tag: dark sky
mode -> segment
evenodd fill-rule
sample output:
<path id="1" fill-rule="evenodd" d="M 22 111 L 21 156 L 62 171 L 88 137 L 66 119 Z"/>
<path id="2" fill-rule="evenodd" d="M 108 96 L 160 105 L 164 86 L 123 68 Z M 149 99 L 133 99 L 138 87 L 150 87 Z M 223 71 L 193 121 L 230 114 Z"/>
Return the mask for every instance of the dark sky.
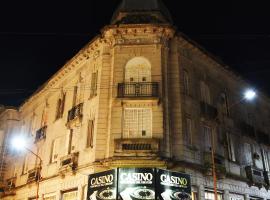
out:
<path id="1" fill-rule="evenodd" d="M 84 0 L 62 1 L 58 0 L 50 1 L 9 0 L 1 2 L 0 11 L 0 104 L 18 106 L 28 97 L 66 62 L 97 34 L 102 27 L 110 22 L 111 15 L 121 0 Z M 187 35 L 223 61 L 252 82 L 256 88 L 261 88 L 270 94 L 270 40 L 270 17 L 269 6 L 262 1 L 253 1 L 233 0 L 202 1 L 194 0 L 163 0 L 171 12 L 175 24 L 179 30 Z"/>

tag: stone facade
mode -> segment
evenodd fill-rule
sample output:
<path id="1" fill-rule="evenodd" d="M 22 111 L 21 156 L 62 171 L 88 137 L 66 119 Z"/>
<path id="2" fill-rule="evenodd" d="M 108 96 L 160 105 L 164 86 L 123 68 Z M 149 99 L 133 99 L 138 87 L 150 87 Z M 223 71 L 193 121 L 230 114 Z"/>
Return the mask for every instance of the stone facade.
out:
<path id="1" fill-rule="evenodd" d="M 124 21 L 115 13 L 114 23 L 104 27 L 100 34 L 88 44 L 52 77 L 18 109 L 7 109 L 0 114 L 0 132 L 6 148 L 2 148 L 3 161 L 6 166 L 2 183 L 6 184 L 3 199 L 26 200 L 35 198 L 37 187 L 36 179 L 41 175 L 39 183 L 39 199 L 86 199 L 87 174 L 118 167 L 152 167 L 165 168 L 190 174 L 192 178 L 193 199 L 213 199 L 213 180 L 211 175 L 211 162 L 209 155 L 212 145 L 210 136 L 214 134 L 214 145 L 218 180 L 217 188 L 221 197 L 226 200 L 270 199 L 270 194 L 267 190 L 269 186 L 263 176 L 269 171 L 270 159 L 269 130 L 269 118 L 270 102 L 268 97 L 258 91 L 258 99 L 252 103 L 240 102 L 235 105 L 242 97 L 242 91 L 250 85 L 204 50 L 181 34 L 169 23 L 154 23 L 123 23 L 132 21 L 134 17 Z M 42 158 L 42 169 L 39 168 L 39 160 L 32 154 L 26 151 L 19 153 L 9 149 L 9 142 L 16 134 L 27 138 L 29 148 Z M 130 14 L 125 10 L 125 17 Z M 121 21 L 117 24 L 116 19 Z"/>

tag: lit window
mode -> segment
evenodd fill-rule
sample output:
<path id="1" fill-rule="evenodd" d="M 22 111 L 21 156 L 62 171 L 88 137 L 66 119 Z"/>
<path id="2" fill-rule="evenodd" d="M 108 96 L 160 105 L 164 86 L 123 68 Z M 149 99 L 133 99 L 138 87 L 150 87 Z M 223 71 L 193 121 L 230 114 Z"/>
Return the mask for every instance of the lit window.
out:
<path id="1" fill-rule="evenodd" d="M 124 111 L 124 137 L 129 138 L 133 138 L 152 137 L 152 111 L 151 109 L 137 108 L 126 108 Z"/>
<path id="2" fill-rule="evenodd" d="M 205 191 L 205 200 L 215 200 L 215 196 L 214 192 L 210 191 Z M 223 200 L 223 194 L 222 193 L 218 193 L 217 196 L 217 200 Z"/>
<path id="3" fill-rule="evenodd" d="M 78 194 L 78 192 L 76 191 L 69 191 L 71 192 L 66 192 L 62 193 L 62 200 L 77 200 Z"/>

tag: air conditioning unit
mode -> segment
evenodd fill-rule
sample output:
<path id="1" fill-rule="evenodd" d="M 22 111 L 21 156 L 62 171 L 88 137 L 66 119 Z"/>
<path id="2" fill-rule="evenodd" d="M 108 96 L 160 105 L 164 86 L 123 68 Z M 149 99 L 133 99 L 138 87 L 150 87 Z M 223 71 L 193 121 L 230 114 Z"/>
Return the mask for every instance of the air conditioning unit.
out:
<path id="1" fill-rule="evenodd" d="M 32 182 L 33 182 L 37 181 L 40 177 L 40 172 L 39 168 L 34 168 L 36 169 L 29 170 L 28 173 L 27 183 Z"/>
<path id="2" fill-rule="evenodd" d="M 259 187 L 260 188 L 265 184 L 264 179 L 263 171 L 259 169 L 257 169 L 252 166 L 248 166 L 245 168 L 247 177 L 249 180 L 251 185 L 254 185 Z"/>
<path id="3" fill-rule="evenodd" d="M 72 169 L 73 172 L 77 167 L 78 163 L 78 157 L 79 153 L 77 151 L 76 153 L 72 153 L 68 155 L 61 158 L 60 161 L 60 170 L 59 168 L 60 173 L 66 171 L 70 169 Z"/>

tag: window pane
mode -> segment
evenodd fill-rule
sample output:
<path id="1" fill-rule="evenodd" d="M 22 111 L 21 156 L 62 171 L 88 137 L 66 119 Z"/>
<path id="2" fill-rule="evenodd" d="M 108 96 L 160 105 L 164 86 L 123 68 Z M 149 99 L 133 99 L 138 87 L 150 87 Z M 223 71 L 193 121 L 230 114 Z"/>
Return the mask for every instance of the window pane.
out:
<path id="1" fill-rule="evenodd" d="M 129 108 L 124 110 L 124 137 L 129 138 L 136 138 L 147 137 L 151 137 L 152 133 L 152 110 L 150 109 L 129 109 Z"/>
<path id="2" fill-rule="evenodd" d="M 64 197 L 61 199 L 66 200 L 77 200 L 77 191 L 73 191 L 71 192 L 63 193 L 62 197 Z"/>

